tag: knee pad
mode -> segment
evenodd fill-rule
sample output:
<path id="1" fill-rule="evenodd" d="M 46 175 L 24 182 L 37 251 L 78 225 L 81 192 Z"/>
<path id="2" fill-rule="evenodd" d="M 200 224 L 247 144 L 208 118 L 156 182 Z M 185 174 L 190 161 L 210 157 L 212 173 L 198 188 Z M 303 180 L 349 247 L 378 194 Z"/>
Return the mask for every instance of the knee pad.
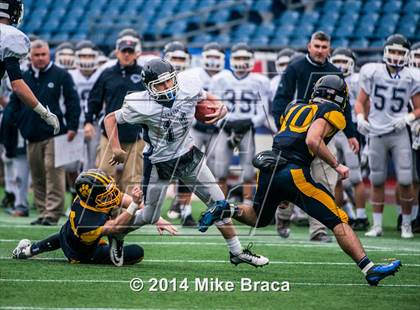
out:
<path id="1" fill-rule="evenodd" d="M 369 167 L 371 171 L 370 174 L 370 179 L 373 185 L 378 186 L 383 185 L 386 179 L 386 175 L 387 171 L 384 161 L 384 159 L 376 152 L 371 147 L 369 156 Z"/>
<path id="2" fill-rule="evenodd" d="M 407 149 L 408 150 L 400 150 L 398 158 L 394 159 L 394 161 L 396 164 L 396 170 L 397 180 L 400 185 L 404 185 L 407 186 L 413 183 L 412 160 L 411 162 L 412 157 L 411 150 Z"/>

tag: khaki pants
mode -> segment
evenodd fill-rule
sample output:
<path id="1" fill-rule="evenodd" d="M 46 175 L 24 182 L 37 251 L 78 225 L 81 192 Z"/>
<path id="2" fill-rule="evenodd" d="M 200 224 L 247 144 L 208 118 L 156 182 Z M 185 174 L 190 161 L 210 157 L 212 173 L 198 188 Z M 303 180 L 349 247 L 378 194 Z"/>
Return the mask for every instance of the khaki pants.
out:
<path id="1" fill-rule="evenodd" d="M 118 181 L 119 188 L 126 193 L 131 194 L 131 188 L 136 185 L 140 185 L 143 169 L 143 158 L 142 154 L 144 146 L 144 140 L 138 140 L 134 143 L 121 143 L 122 149 L 127 152 L 127 158 L 123 168 L 121 177 Z M 99 149 L 96 160 L 96 166 L 108 174 L 112 176 L 117 180 L 116 176 L 117 174 L 117 167 L 109 165 L 109 161 L 112 157 L 112 151 L 108 139 L 102 135 L 100 140 Z"/>
<path id="2" fill-rule="evenodd" d="M 40 218 L 49 218 L 53 221 L 58 221 L 63 211 L 65 198 L 65 170 L 63 167 L 55 168 L 54 149 L 54 139 L 48 139 L 40 142 L 29 143 L 27 147 L 27 155 L 31 173 L 35 200 L 35 204 L 40 213 Z"/>

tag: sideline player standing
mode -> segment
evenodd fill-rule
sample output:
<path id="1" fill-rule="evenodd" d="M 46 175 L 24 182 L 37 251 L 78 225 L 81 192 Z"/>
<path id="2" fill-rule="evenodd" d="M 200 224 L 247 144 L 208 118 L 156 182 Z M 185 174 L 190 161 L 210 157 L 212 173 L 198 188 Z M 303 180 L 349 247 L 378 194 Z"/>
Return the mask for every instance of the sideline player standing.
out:
<path id="1" fill-rule="evenodd" d="M 401 238 L 413 238 L 411 223 L 411 210 L 413 201 L 412 184 L 413 180 L 412 173 L 412 154 L 409 135 L 406 126 L 412 124 L 420 115 L 420 84 L 413 71 L 405 67 L 408 62 L 410 43 L 405 37 L 399 34 L 394 34 L 387 38 L 384 48 L 383 63 L 369 63 L 362 67 L 360 73 L 360 91 L 355 106 L 358 128 L 361 133 L 369 136 L 369 159 L 370 177 L 372 184 L 373 226 L 365 235 L 371 237 L 377 237 L 382 235 L 382 216 L 385 198 L 385 183 L 387 176 L 387 155 L 391 152 L 395 167 L 399 190 L 402 216 Z M 408 106 L 411 97 L 414 109 L 412 113 L 408 113 Z"/>

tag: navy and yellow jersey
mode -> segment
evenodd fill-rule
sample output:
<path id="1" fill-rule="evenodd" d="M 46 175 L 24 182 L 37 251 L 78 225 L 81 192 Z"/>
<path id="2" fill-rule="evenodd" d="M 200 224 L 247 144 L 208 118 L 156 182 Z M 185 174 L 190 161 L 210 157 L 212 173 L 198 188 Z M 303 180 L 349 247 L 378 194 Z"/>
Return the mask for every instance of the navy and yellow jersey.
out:
<path id="1" fill-rule="evenodd" d="M 315 156 L 309 149 L 305 141 L 310 125 L 317 119 L 322 118 L 329 122 L 334 129 L 323 139 L 326 145 L 338 131 L 343 130 L 346 126 L 346 122 L 345 117 L 341 109 L 335 104 L 331 102 L 305 104 L 297 102 L 288 106 L 282 118 L 282 124 L 280 129 L 274 138 L 273 144 L 273 148 L 282 151 L 282 155 L 290 161 L 305 166 L 310 166 L 311 163 Z"/>
<path id="2" fill-rule="evenodd" d="M 92 257 L 100 241 L 104 224 L 110 219 L 109 211 L 102 212 L 86 204 L 77 197 L 72 204 L 70 214 L 68 220 L 62 227 L 60 233 L 60 244 L 67 258 L 80 261 L 88 259 Z"/>

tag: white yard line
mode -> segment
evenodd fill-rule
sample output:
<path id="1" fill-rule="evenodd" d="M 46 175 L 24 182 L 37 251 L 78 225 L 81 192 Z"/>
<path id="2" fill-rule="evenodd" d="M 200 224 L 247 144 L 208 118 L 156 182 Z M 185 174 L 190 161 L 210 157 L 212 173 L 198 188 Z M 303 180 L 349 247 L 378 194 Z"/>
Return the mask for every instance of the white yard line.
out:
<path id="1" fill-rule="evenodd" d="M 142 262 L 149 263 L 180 263 L 203 264 L 225 264 L 229 263 L 228 260 L 196 260 L 174 259 L 146 259 Z M 353 266 L 356 264 L 349 262 L 319 262 L 297 261 L 270 261 L 269 265 L 270 264 L 298 265 L 327 265 L 325 266 L 332 265 L 345 266 L 349 265 Z M 64 258 L 60 258 L 38 257 L 34 257 L 29 260 L 35 260 L 56 261 L 68 261 Z M 420 264 L 412 264 L 408 263 L 404 264 L 403 262 L 403 266 L 412 267 L 420 267 Z M 12 260 L 11 257 L 4 256 L 0 256 L 0 260 Z"/>
<path id="2" fill-rule="evenodd" d="M 121 283 L 125 284 L 129 284 L 131 282 L 128 280 L 113 280 L 91 279 L 14 279 L 0 278 L 0 282 L 26 282 L 49 283 L 115 283 L 117 284 Z M 354 286 L 368 286 L 368 284 L 360 283 L 330 283 L 308 282 L 297 282 L 289 281 L 291 287 L 295 285 L 298 286 Z M 380 287 L 411 287 L 415 288 L 420 287 L 420 284 L 381 284 Z M 90 309 L 88 308 L 44 308 L 47 309 Z M 195 280 L 189 280 L 188 282 L 194 283 Z M 238 281 L 232 281 L 236 283 L 241 283 Z M 0 309 L 6 309 L 1 307 L 0 307 Z M 9 310 L 13 308 L 8 307 Z M 40 308 L 33 308 L 36 309 L 42 309 Z M 16 307 L 12 309 L 17 309 Z"/>

